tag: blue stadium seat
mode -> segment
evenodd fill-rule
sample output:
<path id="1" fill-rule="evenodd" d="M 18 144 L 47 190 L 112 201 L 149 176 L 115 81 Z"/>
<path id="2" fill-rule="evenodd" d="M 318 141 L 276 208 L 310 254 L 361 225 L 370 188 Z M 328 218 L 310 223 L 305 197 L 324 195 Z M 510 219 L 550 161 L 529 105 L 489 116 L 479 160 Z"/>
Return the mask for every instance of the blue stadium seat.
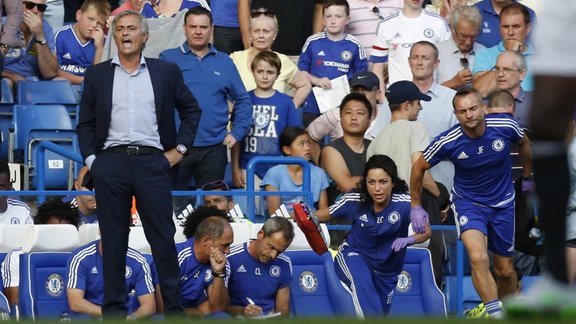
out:
<path id="1" fill-rule="evenodd" d="M 331 254 L 327 252 L 321 256 L 310 250 L 302 251 L 288 251 L 284 253 L 291 258 L 293 271 L 292 278 L 290 299 L 291 305 L 291 314 L 296 317 L 321 317 L 340 316 L 355 317 L 356 315 L 351 296 L 338 278 L 335 273 Z"/>
<path id="2" fill-rule="evenodd" d="M 20 273 L 19 304 L 20 316 L 33 320 L 39 319 L 43 320 L 52 319 L 58 319 L 64 309 L 66 300 L 65 298 L 66 292 L 65 288 L 66 266 L 70 252 L 34 252 L 26 254 L 22 254 L 20 258 Z"/>
<path id="3" fill-rule="evenodd" d="M 52 104 L 75 105 L 79 104 L 79 98 L 77 92 L 73 88 L 69 81 L 65 80 L 45 81 L 26 81 L 17 81 L 16 92 L 16 103 L 21 104 Z"/>
<path id="4" fill-rule="evenodd" d="M 36 144 L 43 140 L 49 140 L 75 152 L 79 151 L 76 134 L 66 108 L 61 105 L 15 105 L 13 115 L 13 134 L 10 146 L 14 155 L 9 161 L 21 163 L 27 166 L 31 176 L 31 181 L 24 179 L 24 189 L 35 188 L 37 179 L 34 177 L 35 153 Z M 68 189 L 69 179 L 73 177 L 73 166 L 69 160 L 51 151 L 47 151 L 44 163 L 46 172 L 46 189 Z"/>
<path id="5" fill-rule="evenodd" d="M 13 104 L 14 102 L 14 95 L 10 86 L 9 83 L 8 79 L 1 79 L 1 93 L 2 91 L 1 102 L 3 104 Z"/>
<path id="6" fill-rule="evenodd" d="M 407 249 L 403 270 L 399 277 L 389 316 L 431 317 L 429 316 L 443 317 L 447 317 L 446 304 L 444 295 L 436 285 L 431 260 L 431 255 L 428 249 L 411 247 Z"/>

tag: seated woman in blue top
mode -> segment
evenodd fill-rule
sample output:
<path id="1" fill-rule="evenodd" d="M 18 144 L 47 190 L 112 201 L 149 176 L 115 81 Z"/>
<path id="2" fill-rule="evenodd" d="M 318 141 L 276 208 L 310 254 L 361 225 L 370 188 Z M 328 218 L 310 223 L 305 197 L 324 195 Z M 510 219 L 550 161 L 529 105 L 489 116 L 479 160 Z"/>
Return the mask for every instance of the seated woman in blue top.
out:
<path id="1" fill-rule="evenodd" d="M 211 10 L 206 0 L 167 0 L 159 1 L 161 0 L 156 0 L 145 3 L 141 10 L 141 14 L 146 18 L 166 18 L 175 16 L 178 12 L 189 9 L 194 7 L 201 6 L 209 10 Z"/>
<path id="2" fill-rule="evenodd" d="M 303 177 L 303 169 L 301 165 L 286 165 L 282 164 L 270 168 L 266 173 L 260 185 L 267 191 L 302 191 Z M 310 139 L 306 131 L 300 127 L 286 127 L 281 134 L 279 140 L 282 155 L 303 158 L 307 161 L 311 160 L 310 147 Z M 311 191 L 313 195 L 314 206 L 318 209 L 328 207 L 328 200 L 326 189 L 329 186 L 327 176 L 323 169 L 310 164 L 311 180 Z M 285 205 L 289 213 L 293 215 L 293 209 L 292 204 L 304 200 L 304 196 L 267 196 L 267 209 L 270 216 L 279 208 L 281 204 Z"/>
<path id="3" fill-rule="evenodd" d="M 345 194 L 330 207 L 316 212 L 319 221 L 326 222 L 333 218 L 342 218 L 352 221 L 351 229 L 346 239 L 340 246 L 334 260 L 335 271 L 341 281 L 349 287 L 358 318 L 386 316 L 389 312 L 398 277 L 403 268 L 405 255 L 407 246 L 426 241 L 431 235 L 430 227 L 426 226 L 425 233 L 408 236 L 408 228 L 410 224 L 410 197 L 406 182 L 398 177 L 397 168 L 393 160 L 386 155 L 374 155 L 367 161 L 361 182 L 359 191 L 353 191 Z"/>

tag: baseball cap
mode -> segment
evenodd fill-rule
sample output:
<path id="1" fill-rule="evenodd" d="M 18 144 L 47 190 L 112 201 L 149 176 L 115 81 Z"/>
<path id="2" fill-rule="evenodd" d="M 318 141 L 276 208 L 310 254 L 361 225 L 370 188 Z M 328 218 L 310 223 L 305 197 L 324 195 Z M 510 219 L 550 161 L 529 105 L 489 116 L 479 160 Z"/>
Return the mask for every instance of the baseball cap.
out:
<path id="1" fill-rule="evenodd" d="M 389 86 L 385 94 L 389 104 L 397 104 L 402 103 L 407 101 L 416 100 L 430 101 L 431 97 L 420 92 L 418 88 L 413 82 L 409 81 L 398 81 Z"/>
<path id="2" fill-rule="evenodd" d="M 354 74 L 352 77 L 349 81 L 349 83 L 350 87 L 361 86 L 362 86 L 370 90 L 372 90 L 376 88 L 379 88 L 380 84 L 378 77 L 372 72 L 368 71 L 364 71 Z"/>

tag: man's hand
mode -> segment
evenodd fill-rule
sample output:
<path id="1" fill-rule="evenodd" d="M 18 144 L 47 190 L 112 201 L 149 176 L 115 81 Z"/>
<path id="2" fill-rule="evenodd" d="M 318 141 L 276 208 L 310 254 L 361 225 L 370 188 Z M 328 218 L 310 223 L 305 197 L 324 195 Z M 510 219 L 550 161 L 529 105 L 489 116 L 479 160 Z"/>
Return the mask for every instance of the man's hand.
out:
<path id="1" fill-rule="evenodd" d="M 261 307 L 258 306 L 253 304 L 248 304 L 243 310 L 243 315 L 247 317 L 257 316 L 262 314 L 263 311 Z"/>
<path id="2" fill-rule="evenodd" d="M 473 78 L 473 76 L 471 72 L 468 68 L 463 68 L 465 69 L 460 70 L 453 79 L 456 82 L 461 86 L 472 82 Z"/>
<path id="3" fill-rule="evenodd" d="M 219 251 L 218 249 L 214 247 L 210 247 L 210 261 L 211 267 L 213 272 L 219 273 L 223 273 L 225 271 L 226 257 L 223 252 Z"/>
<path id="4" fill-rule="evenodd" d="M 224 145 L 228 147 L 228 149 L 230 149 L 235 145 L 237 141 L 236 140 L 231 134 L 227 134 L 223 142 L 223 146 Z"/>
<path id="5" fill-rule="evenodd" d="M 411 206 L 410 216 L 412 227 L 413 229 L 416 234 L 421 234 L 425 233 L 426 227 L 428 223 L 428 215 L 426 211 L 421 207 L 423 206 L 413 206 L 412 208 Z"/>
<path id="6" fill-rule="evenodd" d="M 178 152 L 175 148 L 174 148 L 164 152 L 164 154 L 165 156 L 170 163 L 170 167 L 172 167 L 177 164 L 182 160 L 183 156 L 182 154 Z"/>
<path id="7" fill-rule="evenodd" d="M 521 53 L 523 49 L 523 45 L 522 42 L 519 41 L 514 39 L 511 39 L 503 41 L 503 46 L 504 44 L 505 49 L 518 52 Z"/>
<path id="8" fill-rule="evenodd" d="M 23 17 L 23 21 L 28 27 L 32 35 L 37 39 L 41 38 L 44 34 L 43 29 L 43 25 L 42 18 L 41 18 L 30 11 L 24 11 Z"/>
<path id="9" fill-rule="evenodd" d="M 326 77 L 322 77 L 324 78 L 316 78 L 314 84 L 316 86 L 322 87 L 322 88 L 326 90 L 330 90 L 332 87 L 330 79 Z"/>
<path id="10" fill-rule="evenodd" d="M 401 250 L 406 247 L 414 244 L 415 243 L 415 239 L 411 236 L 407 237 L 401 238 L 397 238 L 392 244 L 391 247 L 395 252 L 399 252 Z"/>

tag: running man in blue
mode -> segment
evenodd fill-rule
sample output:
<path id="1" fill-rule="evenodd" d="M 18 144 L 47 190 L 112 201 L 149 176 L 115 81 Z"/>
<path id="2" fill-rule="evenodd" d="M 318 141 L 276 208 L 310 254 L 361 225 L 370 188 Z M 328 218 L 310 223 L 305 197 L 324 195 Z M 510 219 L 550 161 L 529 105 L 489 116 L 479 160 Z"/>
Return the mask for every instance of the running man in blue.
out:
<path id="1" fill-rule="evenodd" d="M 230 246 L 233 241 L 233 231 L 227 219 L 225 212 L 213 207 L 201 208 L 189 215 L 184 226 L 184 233 L 189 240 L 176 245 L 181 273 L 180 285 L 182 305 L 186 314 L 192 316 L 207 315 L 214 312 L 225 311 L 229 301 L 228 292 L 225 285 L 226 271 L 226 256 L 230 251 Z M 197 218 L 204 218 L 199 224 L 193 220 Z M 209 216 L 203 213 L 212 213 Z"/>
<path id="2" fill-rule="evenodd" d="M 511 173 L 510 147 L 512 142 L 518 142 L 524 178 L 529 180 L 531 173 L 531 152 L 530 143 L 522 129 L 510 114 L 492 114 L 486 115 L 481 93 L 472 88 L 465 88 L 457 92 L 453 100 L 454 111 L 459 123 L 441 134 L 430 143 L 423 155 L 414 164 L 412 168 L 410 187 L 411 201 L 411 217 L 415 232 L 419 232 L 422 224 L 427 224 L 427 216 L 421 205 L 420 195 L 424 171 L 445 159 L 452 161 L 455 167 L 454 185 L 451 193 L 454 212 L 460 235 L 470 259 L 473 284 L 486 308 L 488 317 L 502 318 L 502 310 L 499 298 L 515 292 L 517 288 L 517 278 L 513 267 L 514 241 L 514 191 Z M 496 279 L 490 274 L 489 265 L 488 248 L 494 253 L 494 270 Z"/>
<path id="3" fill-rule="evenodd" d="M 316 215 L 320 221 L 325 222 L 333 218 L 342 218 L 352 221 L 352 227 L 345 240 L 339 248 L 334 263 L 336 274 L 350 289 L 358 318 L 385 316 L 389 313 L 398 277 L 403 267 L 407 246 L 426 241 L 431 235 L 431 229 L 426 225 L 424 233 L 408 236 L 408 228 L 410 224 L 410 197 L 407 193 L 408 189 L 406 182 L 398 177 L 397 168 L 393 160 L 384 155 L 374 155 L 367 161 L 361 182 L 359 192 L 346 193 L 328 209 L 317 210 Z"/>
<path id="4" fill-rule="evenodd" d="M 259 231 L 256 240 L 238 245 L 232 247 L 228 258 L 230 274 L 228 281 L 228 287 L 230 298 L 230 304 L 227 311 L 233 315 L 254 316 L 278 312 L 285 316 L 289 316 L 290 286 L 292 278 L 292 267 L 290 258 L 282 253 L 291 243 L 294 237 L 294 229 L 292 224 L 288 219 L 280 217 L 272 217 L 267 220 Z"/>
<path id="5" fill-rule="evenodd" d="M 67 298 L 70 317 L 75 318 L 102 318 L 101 306 L 104 298 L 104 291 L 101 241 L 97 240 L 73 250 L 68 262 L 67 269 Z M 140 306 L 126 317 L 130 320 L 143 319 L 156 313 L 156 304 L 154 294 L 155 290 L 149 265 L 145 257 L 134 249 L 128 248 L 126 259 L 126 291 L 130 292 L 134 290 Z"/>

